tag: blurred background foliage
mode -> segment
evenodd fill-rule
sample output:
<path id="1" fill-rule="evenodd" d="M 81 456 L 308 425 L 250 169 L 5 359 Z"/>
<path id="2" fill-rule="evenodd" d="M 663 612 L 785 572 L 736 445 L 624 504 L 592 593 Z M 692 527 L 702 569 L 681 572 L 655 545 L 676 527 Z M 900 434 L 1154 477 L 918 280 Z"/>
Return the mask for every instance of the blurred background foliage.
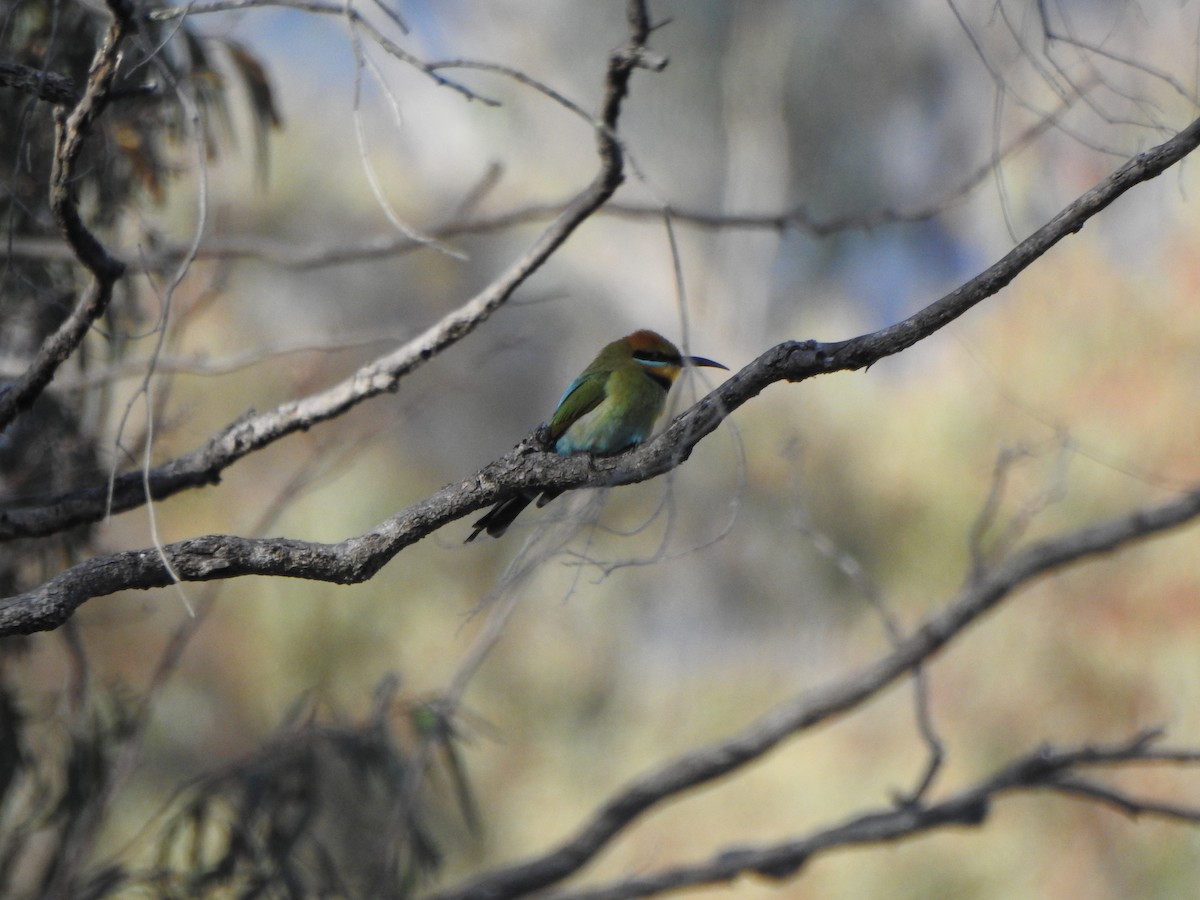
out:
<path id="1" fill-rule="evenodd" d="M 337 728 L 349 729 L 353 771 L 422 772 L 427 815 L 400 825 L 413 855 L 397 861 L 404 877 L 450 880 L 541 850 L 572 830 L 609 793 L 677 752 L 730 734 L 797 692 L 839 677 L 887 651 L 886 636 L 859 586 L 843 574 L 854 559 L 906 624 L 938 608 L 963 583 L 972 562 L 972 527 L 1003 468 L 1001 510 L 974 549 L 986 558 L 1194 485 L 1199 428 L 1192 406 L 1200 382 L 1194 163 L 1138 188 L 988 303 L 900 356 L 863 372 L 773 388 L 738 412 L 673 475 L 602 499 L 564 497 L 496 542 L 462 546 L 466 522 L 407 550 L 368 584 L 344 588 L 296 581 L 232 580 L 183 592 L 204 612 L 170 676 L 155 689 L 142 747 L 122 772 L 88 866 L 117 863 L 153 869 L 191 851 L 219 873 L 228 835 L 194 839 L 186 820 L 216 798 L 250 823 L 251 780 L 222 780 L 288 737 L 311 769 L 329 760 Z M 701 228 L 675 221 L 685 289 L 686 333 L 662 215 L 598 215 L 486 326 L 408 377 L 396 393 L 239 462 L 211 490 L 183 494 L 156 505 L 164 541 L 202 532 L 338 540 L 463 477 L 528 433 L 600 345 L 638 326 L 737 368 L 789 338 L 835 339 L 882 327 L 958 286 L 1129 156 L 1164 138 L 1196 116 L 1197 5 L 1009 1 L 948 5 L 934 0 L 652 2 L 664 73 L 636 73 L 622 130 L 635 168 L 617 200 L 654 208 L 805 216 L 816 227 Z M 344 377 L 463 302 L 491 280 L 536 234 L 540 222 L 447 240 L 464 260 L 430 250 L 308 266 L 302 260 L 396 236 L 371 177 L 396 217 L 425 232 L 461 215 L 564 201 L 596 168 L 589 125 L 529 88 L 490 72 L 442 71 L 501 107 L 466 100 L 360 38 L 369 65 L 358 67 L 345 19 L 272 8 L 186 18 L 184 45 L 233 47 L 242 57 L 175 74 L 220 93 L 225 146 L 201 167 L 187 150 L 186 123 L 155 120 L 147 141 L 158 177 L 137 189 L 124 145 L 108 134 L 101 179 L 122 178 L 119 212 L 101 197 L 90 220 L 133 265 L 154 264 L 206 231 L 174 297 L 157 376 L 154 457 L 157 461 L 197 448 L 217 427 Z M 1114 739 L 1163 723 L 1175 744 L 1200 745 L 1196 536 L 1188 532 L 1050 577 L 1006 605 L 940 657 L 929 673 L 932 712 L 950 754 L 939 784 L 948 790 L 1041 743 Z M 1200 833 L 1057 798 L 1007 799 L 983 828 L 825 856 L 784 885 L 748 881 L 711 893 L 802 898 L 1183 897 L 1200 880 Z M 648 816 L 589 870 L 589 880 L 696 860 L 728 845 L 800 834 L 887 801 L 917 779 L 925 751 L 915 731 L 910 689 L 897 689 L 831 727 L 788 744 L 748 771 Z M 92 721 L 119 730 L 114 697 L 140 698 L 178 628 L 192 628 L 176 591 L 117 596 L 87 603 L 67 632 L 4 645 L 3 670 L 22 722 L 61 754 Z M 517 68 L 591 110 L 597 102 L 605 54 L 623 39 L 618 5 L 562 0 L 440 0 L 399 4 L 398 44 L 425 60 L 481 59 Z M 80 482 L 129 465 L 117 446 L 121 416 L 144 375 L 164 295 L 164 272 L 131 275 L 88 359 L 56 382 L 54 402 L 88 408 L 94 458 Z M 12 195 L 15 178 L 44 180 L 47 111 L 14 91 L 0 89 L 6 120 L 1 174 Z M 4 315 L 25 283 L 32 239 L 53 234 L 11 203 L 5 220 Z M 415 715 L 440 696 L 504 609 L 504 633 L 466 686 L 460 718 Z M 151 541 L 145 510 L 123 514 L 86 535 L 90 552 L 142 546 Z M 42 41 L 49 67 L 80 77 L 94 39 L 61 27 Z M 1200 801 L 1194 782 L 1148 770 L 1124 782 L 1166 796 Z M 3 7 L 5 56 L 38 3 L 7 0 Z M 137 446 L 146 421 L 135 403 L 119 446 Z M 48 270 L 39 290 L 72 289 L 72 266 Z M 64 484 L 9 484 L 12 499 L 61 490 Z M 21 577 L 48 577 L 56 561 L 25 562 Z M 710 384 L 694 376 L 677 392 L 681 404 Z M 268 167 L 254 153 L 274 117 Z"/>

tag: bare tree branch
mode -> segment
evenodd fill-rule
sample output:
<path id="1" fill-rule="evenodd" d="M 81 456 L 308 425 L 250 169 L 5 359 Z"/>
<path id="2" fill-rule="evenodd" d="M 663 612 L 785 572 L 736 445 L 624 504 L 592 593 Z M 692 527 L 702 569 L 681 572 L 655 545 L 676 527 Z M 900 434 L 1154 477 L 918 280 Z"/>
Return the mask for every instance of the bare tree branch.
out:
<path id="1" fill-rule="evenodd" d="M 18 64 L 0 62 L 0 86 L 8 86 L 32 94 L 40 99 L 54 104 L 73 105 L 79 102 L 80 98 L 74 80 L 67 76 Z"/>
<path id="2" fill-rule="evenodd" d="M 723 777 L 774 749 L 784 740 L 853 709 L 933 657 L 954 638 L 1017 589 L 1044 574 L 1171 529 L 1200 516 L 1200 490 L 1175 500 L 1030 546 L 979 577 L 880 660 L 853 675 L 811 691 L 775 709 L 732 738 L 680 756 L 616 793 L 568 840 L 542 856 L 496 870 L 462 886 L 433 894 L 428 900 L 465 900 L 478 897 L 504 898 L 544 889 L 575 873 L 643 813 L 670 798 Z M 982 822 L 988 792 L 967 793 L 931 807 L 910 803 L 889 814 L 888 834 L 898 835 L 940 824 Z M 992 780 L 998 790 L 1014 778 L 1045 777 L 1056 769 L 1037 757 L 1003 771 Z M 775 859 L 739 862 L 729 872 L 786 864 L 794 870 L 805 858 L 794 846 Z M 1076 750 L 1071 765 L 1105 760 L 1105 750 Z M 1145 733 L 1127 745 L 1127 752 L 1142 751 L 1154 735 Z M 1200 754 L 1192 752 L 1163 757 L 1174 761 L 1196 761 Z M 873 814 L 854 825 L 854 833 L 878 820 Z M 838 843 L 858 843 L 868 838 L 838 839 Z"/>
<path id="3" fill-rule="evenodd" d="M 1140 155 L 1077 200 L 981 275 L 900 323 L 868 335 L 834 344 L 788 342 L 775 346 L 673 422 L 662 436 L 636 451 L 616 459 L 564 458 L 536 450 L 537 442 L 525 442 L 466 482 L 449 486 L 362 535 L 329 546 L 290 539 L 255 539 L 216 535 L 188 539 L 162 548 L 183 580 L 206 580 L 252 574 L 275 575 L 348 583 L 368 579 L 401 550 L 445 524 L 519 490 L 624 484 L 644 480 L 677 466 L 688 457 L 693 447 L 728 415 L 775 381 L 800 381 L 821 373 L 861 368 L 914 344 L 999 290 L 1028 265 L 1135 184 L 1153 177 L 1194 148 L 1200 139 L 1200 119 L 1171 140 Z M 234 424 L 197 453 L 149 472 L 147 483 L 156 498 L 176 491 L 181 484 L 214 482 L 222 469 L 236 459 L 289 433 L 330 417 L 369 396 L 393 389 L 403 375 L 473 329 L 507 298 L 515 288 L 620 182 L 620 150 L 604 133 L 599 134 L 603 170 L 568 215 L 546 232 L 534 247 L 484 293 L 397 352 L 378 360 L 335 388 Z M 140 549 L 98 558 L 76 566 L 38 589 L 0 604 L 0 634 L 56 628 L 85 600 L 125 589 L 158 587 L 171 581 L 157 553 Z M 61 526 L 71 507 L 63 503 L 31 511 L 45 531 L 21 523 L 20 509 L 0 512 L 0 524 L 8 536 L 45 533 Z M 605 115 L 615 116 L 636 54 L 617 52 L 613 58 Z M 140 474 L 117 479 L 113 508 L 128 509 L 142 496 Z M 1175 525 L 1193 516 L 1196 494 L 1151 511 Z M 87 499 L 74 505 L 74 516 L 87 509 Z M 85 516 L 66 518 L 69 523 L 91 520 Z"/>
<path id="4" fill-rule="evenodd" d="M 748 873 L 776 880 L 791 877 L 816 856 L 830 850 L 858 845 L 897 842 L 948 826 L 981 826 L 986 822 L 992 803 L 1007 794 L 1053 790 L 1112 805 L 1131 815 L 1144 814 L 1191 822 L 1200 821 L 1200 810 L 1132 796 L 1078 778 L 1077 770 L 1090 767 L 1116 768 L 1160 762 L 1164 756 L 1149 746 L 1157 733 L 1144 733 L 1120 744 L 1057 749 L 1043 746 L 1022 756 L 977 783 L 935 803 L 905 805 L 867 812 L 805 837 L 769 845 L 726 849 L 705 861 L 620 880 L 594 888 L 543 894 L 549 900 L 616 900 L 657 895 L 688 887 L 726 883 Z M 492 900 L 522 895 L 524 890 L 510 892 L 504 887 L 486 882 L 487 875 L 466 891 L 433 894 L 431 898 L 488 898 Z M 1181 765 L 1200 763 L 1200 753 L 1170 753 L 1171 761 Z"/>
<path id="5" fill-rule="evenodd" d="M 120 47 L 131 25 L 132 9 L 127 0 L 107 0 L 113 18 L 104 40 L 93 61 L 83 95 L 70 113 L 62 104 L 55 108 L 55 149 L 50 184 L 50 204 L 60 231 L 75 255 L 94 278 L 62 326 L 46 339 L 29 368 L 0 394 L 0 431 L 31 405 L 53 378 L 57 369 L 79 346 L 91 326 L 107 307 L 116 281 L 124 274 L 125 266 L 108 252 L 82 221 L 78 206 L 76 166 L 86 138 L 107 104 L 121 57 Z"/>

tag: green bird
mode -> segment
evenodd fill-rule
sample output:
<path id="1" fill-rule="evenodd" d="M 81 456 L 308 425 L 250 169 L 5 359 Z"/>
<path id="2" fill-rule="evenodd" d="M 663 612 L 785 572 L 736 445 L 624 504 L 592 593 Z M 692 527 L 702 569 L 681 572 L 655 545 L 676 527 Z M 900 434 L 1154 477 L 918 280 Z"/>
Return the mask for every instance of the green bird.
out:
<path id="1" fill-rule="evenodd" d="M 649 330 L 639 330 L 604 347 L 595 359 L 570 385 L 560 400 L 548 424 L 549 434 L 557 453 L 564 456 L 579 453 L 602 455 L 618 454 L 645 441 L 651 434 L 654 424 L 663 411 L 668 392 L 685 365 L 728 368 L 708 358 L 681 355 L 677 347 L 659 334 Z M 492 537 L 502 536 L 521 511 L 537 498 L 537 494 L 523 493 L 500 502 L 474 524 L 474 529 L 465 542 L 470 542 L 485 530 Z M 541 493 L 538 506 L 543 506 L 559 494 L 556 490 Z"/>

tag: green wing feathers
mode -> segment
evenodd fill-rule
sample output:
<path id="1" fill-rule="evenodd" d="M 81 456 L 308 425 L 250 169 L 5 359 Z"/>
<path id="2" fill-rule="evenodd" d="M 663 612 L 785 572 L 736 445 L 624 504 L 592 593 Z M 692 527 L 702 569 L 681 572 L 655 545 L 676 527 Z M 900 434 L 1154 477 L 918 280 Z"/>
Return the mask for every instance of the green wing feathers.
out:
<path id="1" fill-rule="evenodd" d="M 598 406 L 606 396 L 605 386 L 607 379 L 607 372 L 593 372 L 589 370 L 584 372 L 567 390 L 560 401 L 550 421 L 550 433 L 552 440 L 557 441 L 575 422 Z"/>

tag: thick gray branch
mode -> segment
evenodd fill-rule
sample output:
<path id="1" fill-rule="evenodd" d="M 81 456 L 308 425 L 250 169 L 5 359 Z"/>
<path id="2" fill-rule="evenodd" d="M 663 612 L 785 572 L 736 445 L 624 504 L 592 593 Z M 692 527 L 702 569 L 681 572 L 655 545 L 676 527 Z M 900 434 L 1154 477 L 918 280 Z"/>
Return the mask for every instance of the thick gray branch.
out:
<path id="1" fill-rule="evenodd" d="M 807 692 L 771 712 L 731 739 L 686 753 L 626 787 L 606 802 L 574 836 L 544 855 L 490 873 L 463 886 L 435 894 L 430 900 L 458 900 L 513 897 L 548 887 L 573 874 L 643 813 L 671 798 L 725 776 L 768 753 L 786 739 L 855 708 L 937 654 L 947 644 L 1013 592 L 1040 576 L 1082 560 L 1110 553 L 1126 545 L 1179 526 L 1200 516 L 1199 490 L 1165 504 L 1121 517 L 1030 546 L 983 574 L 883 658 L 854 675 Z"/>
<path id="2" fill-rule="evenodd" d="M 259 574 L 347 583 L 367 579 L 402 549 L 444 525 L 513 493 L 549 487 L 560 489 L 625 484 L 648 479 L 675 467 L 729 414 L 775 381 L 800 381 L 821 373 L 861 368 L 914 344 L 1000 289 L 1039 256 L 1133 186 L 1157 174 L 1192 150 L 1200 140 L 1200 119 L 1171 140 L 1131 160 L 978 277 L 900 323 L 861 337 L 833 344 L 786 342 L 770 349 L 681 416 L 659 438 L 629 454 L 612 459 L 564 458 L 541 451 L 529 440 L 464 482 L 447 487 L 361 536 L 330 545 L 289 540 L 210 535 L 168 545 L 165 549 L 181 579 L 201 580 Z M 214 482 L 225 465 L 281 436 L 337 414 L 367 396 L 394 388 L 401 375 L 476 326 L 616 187 L 620 179 L 620 148 L 605 129 L 597 132 L 604 163 L 601 174 L 580 198 L 570 219 L 561 220 L 495 285 L 464 309 L 411 343 L 325 392 L 234 424 L 201 451 L 150 473 L 154 496 L 168 496 L 182 482 Z M 111 555 L 78 565 L 34 591 L 4 601 L 0 608 L 0 634 L 57 628 L 85 600 L 125 589 L 144 589 L 169 584 L 169 575 L 153 551 L 143 550 Z M 72 497 L 31 513 L 44 526 L 90 511 L 88 495 Z M 0 512 L 0 531 L 11 537 L 31 533 L 20 509 Z M 1174 525 L 1193 516 L 1191 495 L 1151 512 L 1160 516 L 1187 511 Z M 136 489 L 120 478 L 116 508 L 129 508 L 128 492 Z M 614 54 L 613 67 L 620 69 L 622 54 Z"/>

